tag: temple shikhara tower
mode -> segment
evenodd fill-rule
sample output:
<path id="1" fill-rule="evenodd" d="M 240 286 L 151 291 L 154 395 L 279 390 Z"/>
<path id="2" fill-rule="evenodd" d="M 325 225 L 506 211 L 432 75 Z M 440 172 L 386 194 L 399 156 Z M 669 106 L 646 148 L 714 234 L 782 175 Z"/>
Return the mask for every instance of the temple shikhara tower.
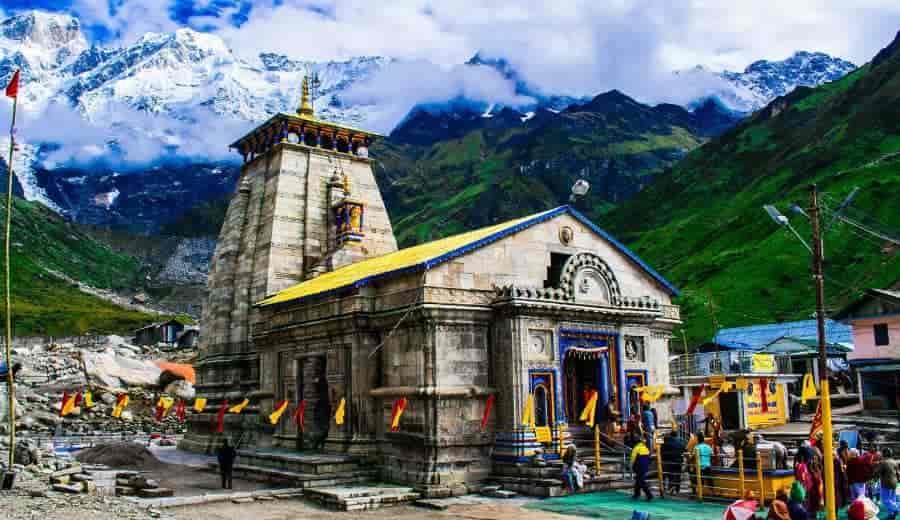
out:
<path id="1" fill-rule="evenodd" d="M 497 466 L 530 458 L 542 446 L 550 459 L 559 452 L 560 443 L 592 435 L 577 419 L 591 393 L 598 393 L 597 421 L 607 420 L 607 405 L 613 398 L 623 418 L 638 399 L 634 389 L 654 388 L 657 395 L 677 394 L 669 385 L 668 344 L 672 328 L 680 322 L 678 308 L 670 302 L 678 290 L 634 254 L 574 209 L 564 206 L 399 251 L 374 175 L 368 149 L 377 134 L 316 119 L 305 80 L 301 105 L 296 114 L 277 114 L 232 145 L 245 159 L 237 189 L 229 205 L 210 273 L 208 300 L 204 309 L 197 391 L 210 400 L 206 412 L 193 416 L 183 447 L 206 451 L 225 434 L 248 450 L 277 447 L 299 452 L 322 440 L 323 450 L 365 460 L 381 480 L 408 484 L 427 495 L 461 494 L 486 479 Z M 227 414 L 223 434 L 216 434 L 216 408 L 225 400 L 236 403 L 248 397 L 251 404 L 240 414 Z M 408 403 L 395 432 L 391 427 L 392 406 L 403 397 Z M 284 417 L 273 426 L 268 416 L 283 399 L 291 403 Z M 305 401 L 303 433 L 291 417 L 299 401 Z M 663 397 L 655 403 L 662 422 L 671 414 Z M 338 425 L 333 417 L 343 399 L 343 422 Z M 528 402 L 533 420 L 522 422 Z"/>

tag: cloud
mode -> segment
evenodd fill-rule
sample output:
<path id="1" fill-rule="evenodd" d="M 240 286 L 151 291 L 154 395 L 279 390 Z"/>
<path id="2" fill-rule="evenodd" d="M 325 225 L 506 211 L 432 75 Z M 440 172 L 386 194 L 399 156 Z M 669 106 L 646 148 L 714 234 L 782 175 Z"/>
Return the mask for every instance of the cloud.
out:
<path id="1" fill-rule="evenodd" d="M 122 105 L 110 107 L 101 122 L 93 123 L 65 104 L 51 103 L 40 113 L 21 113 L 17 123 L 17 139 L 22 142 L 47 144 L 40 158 L 43 166 L 49 169 L 62 164 L 90 165 L 98 162 L 119 166 L 133 167 L 145 165 L 160 159 L 181 159 L 218 160 L 234 159 L 235 155 L 215 139 L 210 139 L 211 135 L 241 135 L 252 127 L 252 123 L 220 117 L 202 106 L 179 111 L 180 119 L 160 117 Z M 8 118 L 9 107 L 4 106 L 0 111 L 0 118 Z"/>
<path id="2" fill-rule="evenodd" d="M 512 105 L 521 105 L 534 102 L 534 99 L 516 94 L 514 84 L 505 78 L 495 69 L 485 66 L 469 66 L 461 65 L 445 68 L 423 60 L 391 62 L 367 81 L 354 84 L 343 97 L 347 103 L 363 105 L 376 105 L 379 111 L 374 120 L 367 122 L 375 131 L 387 132 L 417 104 L 438 103 L 452 99 L 459 98 L 486 103 L 498 103 Z"/>

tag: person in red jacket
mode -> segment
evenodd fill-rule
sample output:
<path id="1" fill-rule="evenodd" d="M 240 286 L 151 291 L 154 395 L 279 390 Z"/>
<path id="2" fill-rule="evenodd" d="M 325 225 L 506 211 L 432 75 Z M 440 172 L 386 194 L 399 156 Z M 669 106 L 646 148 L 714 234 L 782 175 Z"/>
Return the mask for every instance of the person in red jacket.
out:
<path id="1" fill-rule="evenodd" d="M 849 458 L 846 471 L 850 490 L 850 498 L 851 502 L 865 495 L 866 484 L 872 474 L 872 467 L 868 457 L 861 457 L 858 450 L 854 448 L 850 450 Z"/>

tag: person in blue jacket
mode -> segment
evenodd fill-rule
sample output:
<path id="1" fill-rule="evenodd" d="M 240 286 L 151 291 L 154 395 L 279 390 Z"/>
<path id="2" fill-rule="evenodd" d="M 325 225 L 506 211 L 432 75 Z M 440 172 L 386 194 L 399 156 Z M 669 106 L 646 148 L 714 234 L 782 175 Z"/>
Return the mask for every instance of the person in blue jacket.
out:
<path id="1" fill-rule="evenodd" d="M 7 382 L 9 373 L 6 362 L 0 362 L 0 381 Z M 13 364 L 12 370 L 13 378 L 14 379 L 23 366 L 19 362 Z"/>

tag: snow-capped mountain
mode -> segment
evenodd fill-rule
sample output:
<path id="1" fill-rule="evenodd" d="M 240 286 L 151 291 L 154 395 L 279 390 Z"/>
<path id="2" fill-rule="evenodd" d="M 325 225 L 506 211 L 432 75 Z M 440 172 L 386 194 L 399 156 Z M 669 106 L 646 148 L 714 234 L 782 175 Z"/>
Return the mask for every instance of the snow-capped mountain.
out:
<path id="1" fill-rule="evenodd" d="M 837 80 L 856 68 L 856 64 L 819 52 L 798 51 L 785 60 L 777 61 L 760 60 L 751 64 L 742 72 L 723 71 L 716 72 L 699 65 L 691 69 L 674 72 L 684 82 L 704 86 L 710 92 L 689 105 L 693 106 L 700 103 L 705 98 L 715 98 L 726 107 L 737 112 L 749 113 L 763 107 L 775 98 L 787 94 L 798 86 L 814 87 L 826 82 Z"/>
<path id="2" fill-rule="evenodd" d="M 0 25 L 0 82 L 8 80 L 15 68 L 22 68 L 23 108 L 39 113 L 51 104 L 66 102 L 88 121 L 125 124 L 128 116 L 121 113 L 123 109 L 189 121 L 195 116 L 195 109 L 206 108 L 214 114 L 240 121 L 258 122 L 276 112 L 296 109 L 302 77 L 307 71 L 316 74 L 321 82 L 317 91 L 317 110 L 324 117 L 348 123 L 360 123 L 366 119 L 365 106 L 348 106 L 341 101 L 340 94 L 353 83 L 370 76 L 389 60 L 379 57 L 358 57 L 340 62 L 300 62 L 283 55 L 264 53 L 253 61 L 237 57 L 220 37 L 186 28 L 170 33 L 147 33 L 133 45 L 117 48 L 89 46 L 76 19 L 66 15 L 32 11 L 6 19 Z"/>
<path id="3" fill-rule="evenodd" d="M 159 175 L 159 168 L 186 168 L 196 172 L 184 192 L 200 191 L 199 201 L 215 195 L 202 182 L 219 183 L 211 168 L 191 166 L 237 160 L 225 148 L 225 143 L 277 112 L 293 111 L 299 101 L 301 80 L 309 70 L 321 81 L 315 93 L 316 114 L 323 118 L 365 128 L 387 111 L 369 96 L 351 96 L 352 88 L 373 78 L 391 63 L 391 57 L 359 56 L 342 61 L 312 62 L 269 52 L 250 58 L 238 56 L 220 36 L 185 28 L 169 33 L 148 33 L 130 45 L 118 47 L 90 44 L 75 17 L 30 10 L 0 21 L 0 86 L 7 82 L 18 67 L 22 72 L 16 170 L 20 193 L 74 218 L 98 224 L 136 220 L 156 221 L 159 217 L 146 211 L 155 195 L 149 187 L 153 182 L 138 182 L 140 175 Z M 687 106 L 721 127 L 729 121 L 709 102 L 710 97 L 731 111 L 746 113 L 800 85 L 814 85 L 837 78 L 854 68 L 854 64 L 819 53 L 799 52 L 785 61 L 757 61 L 742 72 L 714 72 L 701 67 L 677 73 L 680 79 L 711 84 Z M 535 100 L 532 106 L 515 106 L 520 124 L 533 124 L 544 111 L 559 112 L 569 105 L 593 98 L 590 92 L 584 100 L 547 93 L 523 77 L 506 60 L 476 55 L 466 65 L 494 68 L 524 98 Z M 506 107 L 485 101 L 456 98 L 438 104 L 437 111 L 456 110 L 454 103 L 487 119 L 501 116 Z M 133 175 L 112 176 L 116 161 L 88 168 L 79 165 L 110 158 L 147 166 Z M 146 208 L 134 215 L 126 208 Z"/>

